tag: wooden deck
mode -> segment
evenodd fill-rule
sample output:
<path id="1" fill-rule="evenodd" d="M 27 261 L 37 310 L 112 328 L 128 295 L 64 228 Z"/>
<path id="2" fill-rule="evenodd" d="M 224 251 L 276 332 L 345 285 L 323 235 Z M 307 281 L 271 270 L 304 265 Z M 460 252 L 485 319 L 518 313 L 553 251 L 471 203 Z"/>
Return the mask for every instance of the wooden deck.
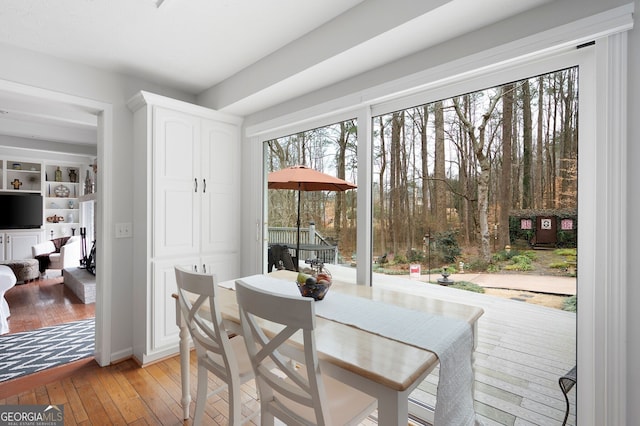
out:
<path id="1" fill-rule="evenodd" d="M 485 425 L 561 425 L 564 414 L 564 400 L 557 380 L 575 364 L 576 333 L 576 318 L 574 314 L 517 301 L 452 289 L 399 277 L 375 275 L 374 285 L 482 307 L 486 311 L 479 323 L 475 364 L 476 379 L 475 388 L 476 410 Z M 51 379 L 44 375 L 39 383 L 37 376 L 29 379 L 28 389 L 13 385 L 6 388 L 20 389 L 18 394 L 6 389 L 0 404 L 29 403 L 65 403 L 65 412 L 70 413 L 67 424 L 87 423 L 87 418 L 76 414 L 89 413 L 90 423 L 97 424 L 118 420 L 122 424 L 183 424 L 179 417 L 180 382 L 178 357 L 174 357 L 156 364 L 151 368 L 140 369 L 131 361 L 101 369 L 95 365 L 83 368 L 68 377 Z M 437 379 L 436 370 L 412 396 L 433 406 Z M 224 401 L 213 402 L 207 410 L 211 424 L 226 424 Z M 569 393 L 572 403 L 569 424 L 575 425 L 575 388 Z M 334 278 L 343 273 L 340 268 L 331 268 Z M 137 409 L 132 409 L 126 401 L 134 398 Z M 375 424 L 375 413 L 363 425 Z M 195 375 L 192 379 L 192 392 L 195 396 Z M 192 375 L 196 373 L 192 358 Z M 45 312 L 39 311 L 39 316 L 46 316 Z M 162 420 L 157 416 L 164 412 Z"/>
<path id="2" fill-rule="evenodd" d="M 576 364 L 576 314 L 507 299 L 464 291 L 397 277 L 374 275 L 374 285 L 397 289 L 436 298 L 482 307 L 486 311 L 478 323 L 478 343 L 475 359 L 475 401 L 476 411 L 486 426 L 497 425 L 562 425 L 565 409 L 565 402 L 557 380 Z M 435 402 L 435 391 L 437 383 L 437 368 L 412 396 L 432 407 Z M 568 424 L 575 425 L 575 388 L 569 393 L 571 408 Z"/>

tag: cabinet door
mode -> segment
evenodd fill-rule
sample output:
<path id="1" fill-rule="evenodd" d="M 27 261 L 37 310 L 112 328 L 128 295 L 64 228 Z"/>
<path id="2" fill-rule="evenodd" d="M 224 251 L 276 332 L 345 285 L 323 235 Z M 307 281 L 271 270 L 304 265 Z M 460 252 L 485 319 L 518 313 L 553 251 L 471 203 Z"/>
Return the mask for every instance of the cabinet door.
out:
<path id="1" fill-rule="evenodd" d="M 41 242 L 41 231 L 34 231 L 32 232 L 9 232 L 5 233 L 5 245 L 6 249 L 5 256 L 6 260 L 11 260 L 28 259 L 32 258 L 32 246 Z"/>
<path id="2" fill-rule="evenodd" d="M 237 254 L 229 253 L 223 253 L 219 254 L 214 254 L 202 257 L 200 263 L 207 273 L 215 274 L 216 278 L 218 282 L 223 281 L 232 280 L 240 277 L 240 266 Z M 202 269 L 198 268 L 199 272 Z"/>
<path id="3" fill-rule="evenodd" d="M 0 232 L 0 261 L 8 260 L 6 256 L 6 248 L 5 250 L 6 244 L 6 234 Z"/>
<path id="4" fill-rule="evenodd" d="M 189 115 L 155 106 L 153 114 L 153 183 L 153 257 L 160 257 L 197 254 L 199 250 L 200 199 L 198 194 L 203 186 L 199 176 L 200 166 L 200 119 Z"/>
<path id="5" fill-rule="evenodd" d="M 203 133 L 201 173 L 207 189 L 203 188 L 202 199 L 202 217 L 201 248 L 203 253 L 216 252 L 238 252 L 240 242 L 240 160 L 239 131 L 237 126 L 203 119 L 202 131 Z"/>
<path id="6" fill-rule="evenodd" d="M 154 353 L 174 347 L 177 353 L 177 344 L 179 340 L 179 330 L 176 324 L 176 311 L 175 300 L 172 296 L 177 290 L 174 267 L 177 264 L 183 266 L 191 266 L 199 263 L 199 259 L 181 258 L 183 259 L 167 260 L 156 262 L 152 262 L 153 278 L 150 282 L 151 287 L 148 294 L 151 311 L 151 321 L 147 324 L 149 334 L 151 337 L 151 346 L 150 351 L 147 355 L 153 358 Z"/>

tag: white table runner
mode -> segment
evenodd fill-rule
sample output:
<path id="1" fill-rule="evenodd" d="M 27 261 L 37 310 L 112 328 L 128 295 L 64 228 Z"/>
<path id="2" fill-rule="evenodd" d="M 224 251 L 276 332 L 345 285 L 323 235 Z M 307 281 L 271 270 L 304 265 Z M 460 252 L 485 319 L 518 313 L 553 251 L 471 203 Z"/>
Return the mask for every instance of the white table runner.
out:
<path id="1" fill-rule="evenodd" d="M 434 420 L 435 425 L 469 425 L 480 424 L 475 415 L 472 392 L 473 380 L 472 360 L 473 340 L 471 326 L 464 321 L 452 318 L 434 315 L 364 298 L 347 295 L 329 291 L 323 300 L 314 305 L 316 315 L 326 319 L 342 323 L 394 340 L 434 352 L 439 357 L 440 369 Z M 301 297 L 295 283 L 262 275 L 256 275 L 240 279 L 245 283 L 271 292 Z M 228 282 L 220 285 L 229 288 L 235 287 Z"/>

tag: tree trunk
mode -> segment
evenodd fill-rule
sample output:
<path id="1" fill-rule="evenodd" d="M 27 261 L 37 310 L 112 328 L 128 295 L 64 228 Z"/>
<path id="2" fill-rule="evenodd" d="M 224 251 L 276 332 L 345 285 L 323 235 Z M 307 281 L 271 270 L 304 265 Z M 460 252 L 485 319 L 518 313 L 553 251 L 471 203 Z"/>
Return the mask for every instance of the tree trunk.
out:
<path id="1" fill-rule="evenodd" d="M 489 155 L 490 145 L 486 140 L 486 127 L 496 106 L 498 101 L 501 97 L 502 92 L 500 87 L 491 99 L 487 111 L 483 114 L 481 123 L 478 127 L 478 135 L 473 124 L 461 109 L 457 98 L 454 98 L 454 107 L 459 118 L 464 125 L 466 131 L 472 143 L 476 157 L 480 166 L 480 171 L 478 177 L 478 220 L 481 243 L 481 256 L 484 261 L 488 263 L 491 259 L 490 235 L 488 218 L 489 208 L 489 191 L 491 164 Z"/>
<path id="2" fill-rule="evenodd" d="M 401 236 L 402 218 L 400 213 L 401 195 L 402 188 L 401 187 L 400 171 L 401 165 L 401 151 L 400 147 L 401 129 L 401 113 L 394 113 L 392 120 L 390 176 L 390 205 L 389 216 L 391 221 L 390 225 L 392 249 L 395 254 L 398 250 L 399 240 Z"/>
<path id="3" fill-rule="evenodd" d="M 533 202 L 532 181 L 531 177 L 532 169 L 532 128 L 531 105 L 531 97 L 529 84 L 528 80 L 523 80 L 522 85 L 523 113 L 523 159 L 522 182 L 522 209 L 529 209 L 533 207 Z"/>
<path id="4" fill-rule="evenodd" d="M 502 138 L 502 164 L 500 201 L 499 230 L 498 242 L 500 249 L 506 245 L 510 244 L 509 231 L 509 222 L 510 208 L 512 204 L 511 171 L 512 164 L 511 160 L 512 152 L 511 153 L 512 139 L 513 95 L 514 87 L 513 83 L 504 86 L 504 93 L 502 101 L 503 105 Z"/>
<path id="5" fill-rule="evenodd" d="M 427 136 L 428 110 L 426 104 L 422 109 L 423 112 L 422 117 L 422 125 L 420 130 L 421 146 L 421 180 L 422 184 L 421 188 L 422 194 L 422 218 L 424 229 L 430 229 L 429 204 L 429 185 L 428 162 L 428 140 Z"/>
<path id="6" fill-rule="evenodd" d="M 383 253 L 387 251 L 387 247 L 386 234 L 387 228 L 385 224 L 386 217 L 385 212 L 385 196 L 384 183 L 387 159 L 386 161 L 386 150 L 384 134 L 385 134 L 385 128 L 383 116 L 379 116 L 380 130 L 380 160 L 379 183 L 379 199 L 380 207 L 379 205 L 380 213 L 380 249 Z"/>
<path id="7" fill-rule="evenodd" d="M 446 196 L 447 191 L 445 163 L 445 139 L 443 101 L 437 101 L 435 105 L 434 123 L 435 127 L 435 141 L 434 164 L 434 183 L 435 201 L 434 206 L 435 226 L 435 230 L 440 232 L 447 229 L 447 211 Z"/>
<path id="8" fill-rule="evenodd" d="M 337 158 L 336 159 L 337 177 L 343 180 L 345 179 L 346 171 L 345 159 L 348 139 L 348 134 L 346 126 L 346 122 L 340 122 L 340 132 L 337 140 L 338 148 Z M 346 216 L 346 212 L 344 206 L 344 193 L 337 191 L 335 199 L 335 219 L 334 217 L 336 234 L 339 238 L 341 232 L 343 223 Z"/>
<path id="9" fill-rule="evenodd" d="M 543 208 L 542 200 L 544 188 L 543 183 L 543 131 L 544 125 L 543 121 L 544 113 L 544 76 L 540 76 L 538 79 L 538 107 L 537 124 L 536 151 L 534 177 L 534 208 Z"/>
<path id="10" fill-rule="evenodd" d="M 406 253 L 411 248 L 410 243 L 410 226 L 411 228 L 409 205 L 409 186 L 408 182 L 409 160 L 410 154 L 407 145 L 407 139 L 405 129 L 405 110 L 400 113 L 400 139 L 399 152 L 401 160 L 401 167 L 398 169 L 400 186 L 399 201 L 400 208 L 398 212 L 399 214 L 397 218 L 400 232 L 399 235 L 401 241 L 405 242 L 404 248 Z"/>
<path id="11" fill-rule="evenodd" d="M 557 72 L 554 76 L 554 85 L 553 96 L 554 100 L 553 111 L 553 129 L 550 144 L 548 147 L 548 153 L 549 157 L 548 161 L 549 167 L 549 181 L 550 185 L 549 198 L 549 204 L 548 208 L 555 208 L 556 196 L 556 187 L 557 165 L 556 156 L 558 117 L 558 103 L 560 102 L 558 94 L 558 81 L 559 77 Z"/>

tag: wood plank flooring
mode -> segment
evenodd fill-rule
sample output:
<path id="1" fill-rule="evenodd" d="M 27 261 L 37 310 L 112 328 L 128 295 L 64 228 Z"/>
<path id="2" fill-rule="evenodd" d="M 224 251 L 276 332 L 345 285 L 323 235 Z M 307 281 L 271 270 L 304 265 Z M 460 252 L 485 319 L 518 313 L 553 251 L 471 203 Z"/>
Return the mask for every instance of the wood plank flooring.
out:
<path id="1" fill-rule="evenodd" d="M 193 420 L 182 421 L 180 374 L 180 363 L 178 357 L 173 357 L 142 368 L 131 359 L 106 367 L 101 368 L 94 362 L 78 367 L 67 376 L 45 384 L 35 384 L 30 388 L 0 400 L 0 404 L 64 404 L 65 425 L 191 425 Z M 209 399 L 206 408 L 203 424 L 218 425 L 228 425 L 228 394 L 224 392 Z M 259 408 L 253 381 L 242 386 L 243 415 Z M 191 351 L 191 392 L 195 397 L 197 384 L 195 351 Z M 219 380 L 210 373 L 209 378 L 211 388 L 219 386 Z M 376 425 L 375 416 L 360 423 L 364 426 Z M 196 407 L 193 400 L 189 411 L 192 418 Z M 249 425 L 259 424 L 252 420 Z"/>

